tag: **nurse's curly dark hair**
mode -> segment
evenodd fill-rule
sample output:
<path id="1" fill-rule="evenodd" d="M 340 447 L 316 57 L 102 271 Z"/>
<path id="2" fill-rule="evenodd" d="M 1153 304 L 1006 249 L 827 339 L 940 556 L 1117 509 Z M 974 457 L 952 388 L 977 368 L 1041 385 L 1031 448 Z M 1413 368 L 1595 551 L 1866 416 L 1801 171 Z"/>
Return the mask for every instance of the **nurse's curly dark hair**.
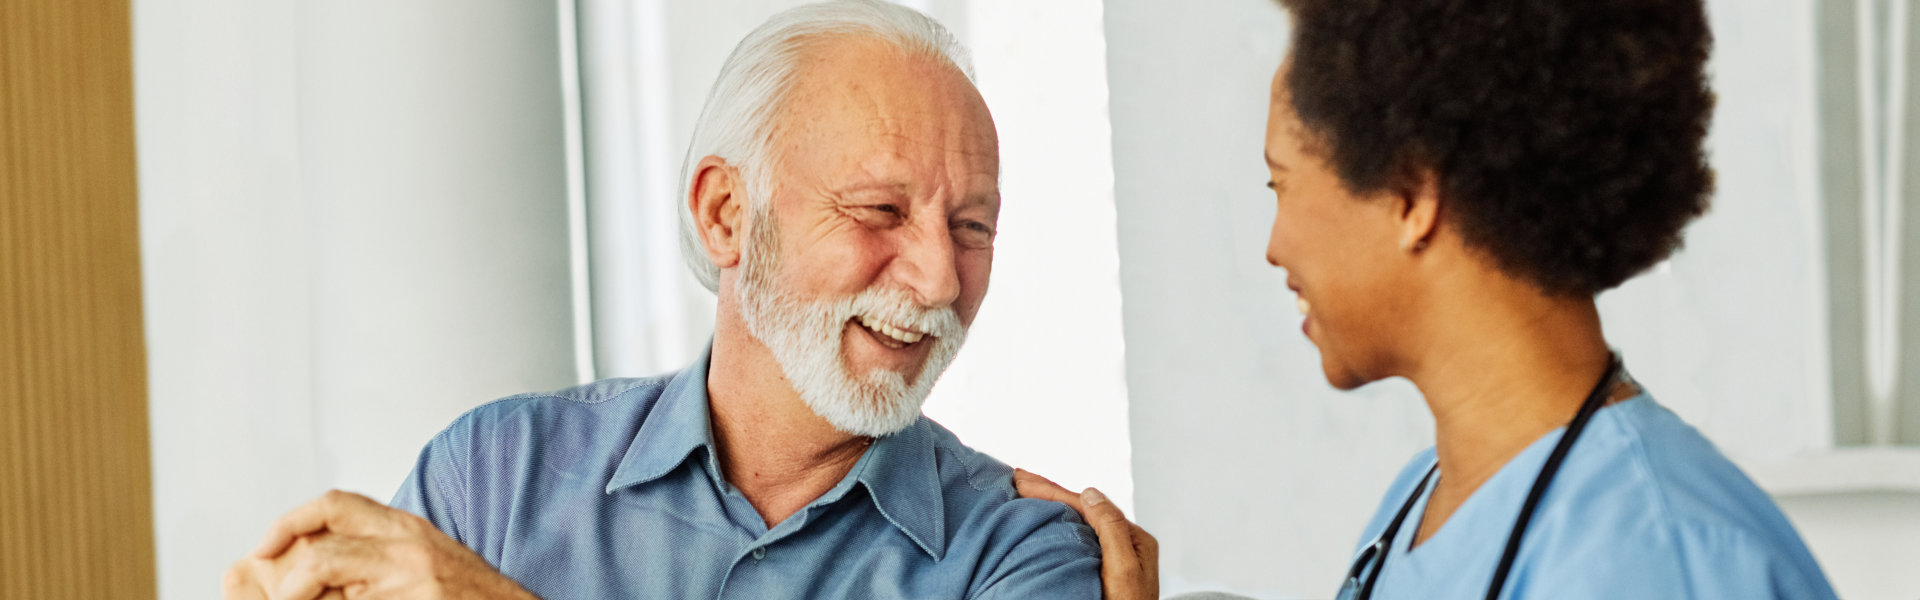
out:
<path id="1" fill-rule="evenodd" d="M 1353 193 L 1376 192 L 1426 168 L 1437 174 L 1444 207 L 1469 247 L 1488 254 L 1499 268 L 1557 296 L 1598 294 L 1662 261 L 1681 245 L 1681 229 L 1707 209 L 1714 182 L 1702 148 L 1715 102 L 1704 72 L 1713 41 L 1702 0 L 1280 0 L 1293 16 L 1292 62 L 1284 83 L 1315 147 Z"/>

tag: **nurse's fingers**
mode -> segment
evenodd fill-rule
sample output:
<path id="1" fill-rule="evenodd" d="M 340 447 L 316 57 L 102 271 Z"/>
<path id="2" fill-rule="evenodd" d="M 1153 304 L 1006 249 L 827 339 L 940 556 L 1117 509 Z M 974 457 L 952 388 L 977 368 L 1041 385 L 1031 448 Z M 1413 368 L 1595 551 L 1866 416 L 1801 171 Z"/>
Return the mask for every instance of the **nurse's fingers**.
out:
<path id="1" fill-rule="evenodd" d="M 1015 469 L 1013 478 L 1017 493 L 1022 497 L 1045 500 L 1067 504 L 1082 513 L 1082 518 L 1087 517 L 1081 509 L 1080 494 L 1069 490 L 1039 475 L 1019 469 Z"/>
<path id="2" fill-rule="evenodd" d="M 1135 581 L 1139 584 L 1137 598 L 1155 599 L 1159 598 L 1158 576 L 1158 561 L 1159 551 L 1157 538 L 1136 524 L 1130 524 L 1133 530 L 1131 538 L 1137 552 L 1139 572 Z"/>
<path id="3" fill-rule="evenodd" d="M 1088 488 L 1080 494 L 1080 512 L 1093 528 L 1098 536 L 1102 552 L 1102 576 L 1105 599 L 1110 600 L 1158 599 L 1157 572 L 1157 540 L 1127 519 L 1120 509 L 1095 488 Z"/>
<path id="4" fill-rule="evenodd" d="M 1075 493 L 1039 475 L 1016 469 L 1013 477 L 1017 492 L 1023 497 L 1063 503 L 1074 509 L 1094 530 L 1102 549 L 1102 577 L 1106 600 L 1158 599 L 1158 543 L 1153 536 L 1127 519 L 1121 510 L 1096 489 L 1090 488 L 1081 493 Z"/>
<path id="5" fill-rule="evenodd" d="M 1139 557 L 1132 538 L 1134 525 L 1125 518 L 1124 514 L 1097 489 L 1089 487 L 1079 495 L 1080 512 L 1097 534 L 1102 549 L 1103 571 L 1118 569 L 1124 572 L 1139 570 Z"/>

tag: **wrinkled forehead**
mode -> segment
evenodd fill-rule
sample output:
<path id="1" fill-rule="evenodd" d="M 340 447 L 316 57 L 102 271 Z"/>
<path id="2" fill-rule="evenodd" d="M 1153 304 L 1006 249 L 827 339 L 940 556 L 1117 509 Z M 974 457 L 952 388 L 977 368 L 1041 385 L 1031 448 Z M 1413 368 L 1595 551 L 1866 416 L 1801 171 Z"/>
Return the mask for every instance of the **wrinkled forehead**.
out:
<path id="1" fill-rule="evenodd" d="M 775 144 L 786 159 L 803 163 L 842 162 L 868 170 L 892 167 L 940 171 L 947 178 L 986 179 L 989 185 L 996 184 L 998 171 L 997 132 L 983 99 L 961 71 L 931 53 L 912 51 L 878 39 L 849 37 L 812 44 L 800 57 L 791 89 L 775 128 Z"/>

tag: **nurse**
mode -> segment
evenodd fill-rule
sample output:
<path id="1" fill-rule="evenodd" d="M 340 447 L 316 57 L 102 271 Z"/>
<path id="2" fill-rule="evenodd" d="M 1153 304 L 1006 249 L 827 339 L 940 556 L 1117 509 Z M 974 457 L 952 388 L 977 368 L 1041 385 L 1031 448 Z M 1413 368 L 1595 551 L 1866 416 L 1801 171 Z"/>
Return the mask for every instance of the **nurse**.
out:
<path id="1" fill-rule="evenodd" d="M 1409 459 L 1362 531 L 1347 578 L 1328 585 L 1343 598 L 1832 598 L 1835 594 L 1796 532 L 1768 496 L 1693 428 L 1658 403 L 1604 339 L 1594 297 L 1665 259 L 1681 242 L 1682 227 L 1707 209 L 1713 179 L 1702 148 L 1714 100 L 1703 71 L 1712 41 L 1701 0 L 1555 0 L 1519 2 L 1287 0 L 1294 30 L 1291 51 L 1273 76 L 1264 159 L 1277 207 L 1265 258 L 1283 269 L 1328 382 L 1342 390 L 1400 376 L 1416 384 L 1434 417 L 1437 445 Z M 1074 494 L 1025 472 L 1016 476 L 1022 495 L 1063 501 L 1078 508 L 1101 536 L 1108 598 L 1157 597 L 1155 542 L 1095 491 Z"/>

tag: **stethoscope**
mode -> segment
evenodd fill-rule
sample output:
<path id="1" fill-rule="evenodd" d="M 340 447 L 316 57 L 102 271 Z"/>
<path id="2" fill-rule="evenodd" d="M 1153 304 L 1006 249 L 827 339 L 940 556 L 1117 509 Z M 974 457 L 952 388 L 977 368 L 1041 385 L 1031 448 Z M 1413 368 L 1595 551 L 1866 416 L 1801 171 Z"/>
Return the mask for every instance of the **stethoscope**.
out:
<path id="1" fill-rule="evenodd" d="M 1568 452 L 1594 414 L 1606 404 L 1617 380 L 1622 378 L 1622 364 L 1617 355 L 1610 354 L 1608 367 L 1587 397 L 1536 477 L 1511 531 L 1503 554 L 1494 573 L 1486 595 L 1487 600 L 1497 600 L 1508 576 L 1533 513 Z M 1339 600 L 1370 600 L 1374 585 L 1385 565 L 1390 546 L 1405 519 L 1424 491 L 1437 469 L 1437 464 L 1428 470 L 1385 530 L 1358 553 L 1337 596 Z"/>

